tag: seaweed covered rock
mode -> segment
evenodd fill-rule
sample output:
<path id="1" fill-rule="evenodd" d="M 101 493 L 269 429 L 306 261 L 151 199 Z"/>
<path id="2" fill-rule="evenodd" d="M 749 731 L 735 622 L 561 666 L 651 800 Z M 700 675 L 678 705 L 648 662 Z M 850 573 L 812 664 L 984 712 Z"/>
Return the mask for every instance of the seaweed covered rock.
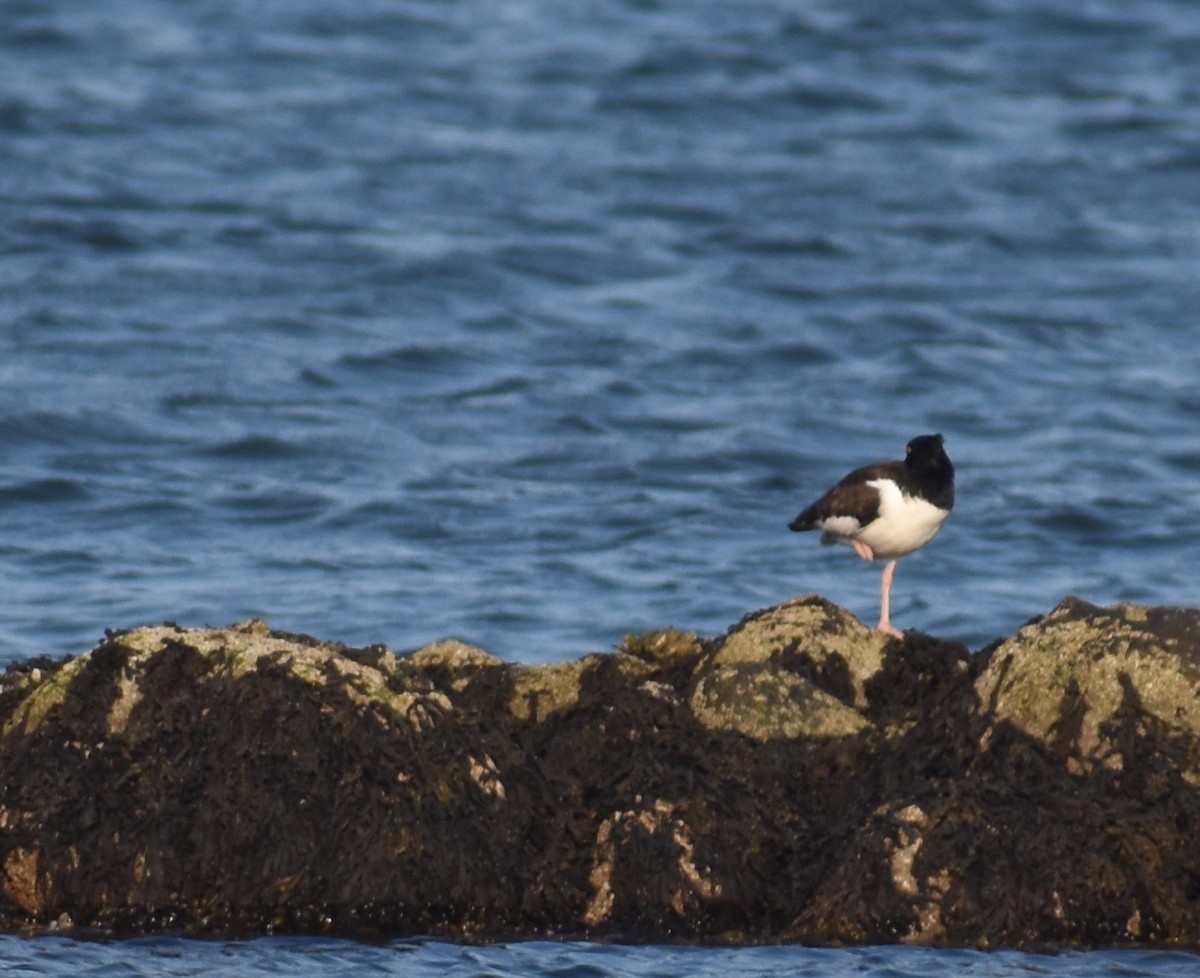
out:
<path id="1" fill-rule="evenodd" d="M 221 629 L 144 628 L 112 635 L 83 657 L 17 663 L 0 680 L 0 923 L 8 929 L 57 924 L 133 933 L 169 929 L 195 933 L 335 932 L 503 937 L 570 934 L 656 939 L 1023 944 L 1200 944 L 1200 612 L 1127 606 L 1103 609 L 1072 599 L 981 653 L 912 632 L 902 641 L 882 637 L 830 602 L 810 595 L 748 616 L 716 640 L 670 630 L 628 637 L 615 652 L 547 666 L 506 663 L 473 646 L 449 640 L 401 657 L 382 647 L 355 649 L 269 630 L 257 620 Z"/>
<path id="2" fill-rule="evenodd" d="M 383 907 L 387 926 L 420 930 L 449 919 L 466 928 L 507 920 L 519 896 L 518 871 L 529 834 L 517 779 L 504 784 L 498 772 L 506 766 L 524 770 L 524 758 L 505 733 L 455 706 L 419 668 L 385 650 L 352 650 L 269 632 L 259 621 L 224 629 L 148 628 L 117 635 L 33 685 L 4 718 L 2 749 L 5 892 L 14 910 L 39 920 L 65 913 L 75 921 L 135 930 L 172 926 L 260 929 L 269 926 L 305 929 Z M 483 895 L 473 884 L 477 857 L 492 861 L 498 882 Z"/>
<path id="3" fill-rule="evenodd" d="M 825 880 L 801 916 L 795 932 L 859 940 L 886 938 L 941 944 L 1070 945 L 1159 944 L 1194 947 L 1200 943 L 1200 638 L 1200 611 L 1123 606 L 1102 609 L 1072 597 L 974 660 L 971 678 L 898 739 L 894 769 L 881 781 L 880 804 L 859 823 L 838 870 Z"/>

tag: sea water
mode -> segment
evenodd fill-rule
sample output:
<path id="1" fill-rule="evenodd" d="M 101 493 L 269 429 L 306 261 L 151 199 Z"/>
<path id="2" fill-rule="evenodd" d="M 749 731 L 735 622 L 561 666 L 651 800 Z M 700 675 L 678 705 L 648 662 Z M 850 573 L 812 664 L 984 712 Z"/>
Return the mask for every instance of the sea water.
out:
<path id="1" fill-rule="evenodd" d="M 74 978 L 161 978 L 273 978 L 357 978 L 374 975 L 402 978 L 730 978 L 1038 978 L 1194 978 L 1200 958 L 1184 953 L 1133 950 L 1042 954 L 1011 950 L 988 951 L 874 947 L 835 949 L 784 947 L 717 948 L 537 942 L 475 946 L 426 941 L 404 941 L 380 945 L 309 938 L 267 938 L 235 943 L 158 938 L 108 943 L 88 943 L 57 939 L 0 938 L 0 967 L 15 978 L 68 975 Z"/>

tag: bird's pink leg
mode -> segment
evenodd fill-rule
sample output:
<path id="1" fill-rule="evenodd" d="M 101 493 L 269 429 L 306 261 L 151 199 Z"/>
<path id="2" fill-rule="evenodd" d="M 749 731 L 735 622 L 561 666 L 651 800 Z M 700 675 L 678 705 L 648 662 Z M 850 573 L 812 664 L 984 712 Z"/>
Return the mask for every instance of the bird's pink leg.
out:
<path id="1" fill-rule="evenodd" d="M 887 563 L 882 574 L 881 583 L 881 614 L 877 630 L 896 638 L 903 639 L 903 634 L 890 624 L 890 591 L 894 572 L 896 565 L 896 560 L 892 560 Z"/>
<path id="2" fill-rule="evenodd" d="M 851 539 L 850 543 L 861 558 L 867 561 L 873 561 L 875 557 L 873 550 L 865 543 L 856 539 Z"/>

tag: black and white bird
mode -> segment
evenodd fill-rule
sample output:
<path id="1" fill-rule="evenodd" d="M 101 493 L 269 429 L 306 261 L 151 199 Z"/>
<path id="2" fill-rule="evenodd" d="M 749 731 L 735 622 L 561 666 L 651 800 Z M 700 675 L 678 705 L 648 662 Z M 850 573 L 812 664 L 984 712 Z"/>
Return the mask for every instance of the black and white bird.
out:
<path id="1" fill-rule="evenodd" d="M 878 463 L 853 470 L 788 524 L 792 531 L 822 530 L 822 544 L 844 543 L 852 547 L 864 560 L 887 559 L 881 582 L 881 610 L 878 630 L 901 639 L 904 635 L 891 625 L 889 612 L 891 584 L 897 560 L 929 543 L 951 512 L 954 501 L 954 467 L 944 449 L 942 434 L 916 436 L 907 444 L 904 460 Z"/>

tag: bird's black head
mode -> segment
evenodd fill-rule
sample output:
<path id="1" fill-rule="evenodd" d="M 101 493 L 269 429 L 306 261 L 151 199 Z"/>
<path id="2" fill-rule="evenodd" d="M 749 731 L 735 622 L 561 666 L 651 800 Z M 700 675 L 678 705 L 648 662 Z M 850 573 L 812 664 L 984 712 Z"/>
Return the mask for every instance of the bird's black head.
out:
<path id="1" fill-rule="evenodd" d="M 907 443 L 905 454 L 905 463 L 915 471 L 953 478 L 954 468 L 943 447 L 943 437 L 940 433 L 917 436 Z"/>

